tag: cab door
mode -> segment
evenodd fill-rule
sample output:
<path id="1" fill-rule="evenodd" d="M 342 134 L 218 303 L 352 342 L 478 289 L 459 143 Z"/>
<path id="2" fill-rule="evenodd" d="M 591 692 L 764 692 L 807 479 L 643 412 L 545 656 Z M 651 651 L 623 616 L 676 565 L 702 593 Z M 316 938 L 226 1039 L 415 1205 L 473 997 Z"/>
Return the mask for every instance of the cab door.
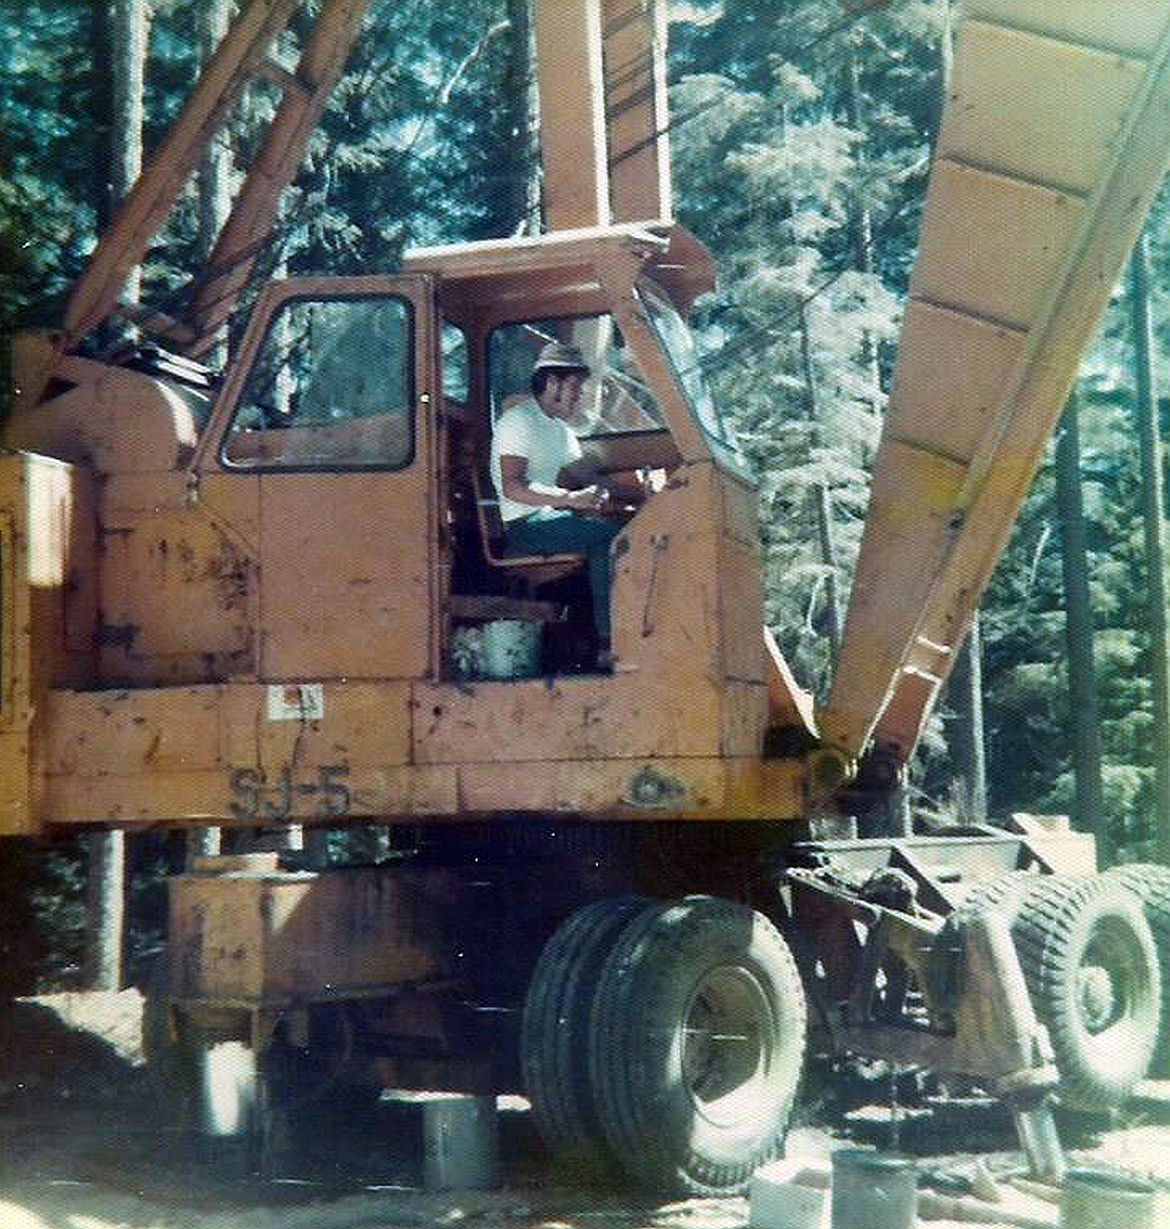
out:
<path id="1" fill-rule="evenodd" d="M 269 287 L 261 298 L 219 408 L 197 476 L 202 498 L 212 505 L 245 509 L 258 564 L 257 655 L 260 678 L 267 680 L 435 677 L 440 651 L 432 612 L 438 608 L 437 510 L 433 398 L 433 315 L 430 279 L 415 277 L 299 280 Z"/>

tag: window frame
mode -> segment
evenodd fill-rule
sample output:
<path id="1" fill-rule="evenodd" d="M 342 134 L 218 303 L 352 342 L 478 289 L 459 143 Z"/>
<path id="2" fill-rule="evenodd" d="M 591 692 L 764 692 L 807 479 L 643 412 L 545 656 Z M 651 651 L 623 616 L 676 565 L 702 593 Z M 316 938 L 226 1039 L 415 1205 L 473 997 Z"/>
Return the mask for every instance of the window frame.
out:
<path id="1" fill-rule="evenodd" d="M 649 327 L 649 331 L 665 362 L 679 397 L 717 464 L 739 477 L 753 483 L 755 479 L 751 466 L 734 432 L 734 425 L 728 413 L 719 406 L 708 387 L 707 392 L 718 433 L 712 431 L 690 393 L 684 371 L 680 370 L 675 353 L 668 344 L 657 322 L 657 314 L 647 297 L 655 297 L 661 300 L 674 312 L 682 326 L 690 333 L 690 326 L 667 291 L 649 275 L 643 274 L 637 280 L 634 287 L 635 297 Z M 696 350 L 696 366 L 702 379 L 701 363 Z"/>
<path id="2" fill-rule="evenodd" d="M 395 473 L 412 468 L 419 456 L 419 389 L 417 345 L 420 333 L 417 302 L 404 288 L 351 286 L 338 279 L 330 279 L 330 289 L 319 288 L 315 279 L 282 284 L 278 294 L 257 323 L 255 341 L 246 355 L 246 367 L 238 382 L 232 404 L 214 444 L 215 463 L 222 472 L 242 475 L 360 473 L 372 472 Z M 397 301 L 404 307 L 407 389 L 408 447 L 403 460 L 395 463 L 371 461 L 313 463 L 272 461 L 259 463 L 231 458 L 228 453 L 233 427 L 244 407 L 248 384 L 263 354 L 265 345 L 280 314 L 294 303 L 371 302 L 390 299 Z M 274 427 L 267 430 L 280 431 L 295 427 L 292 422 L 286 427 Z"/>

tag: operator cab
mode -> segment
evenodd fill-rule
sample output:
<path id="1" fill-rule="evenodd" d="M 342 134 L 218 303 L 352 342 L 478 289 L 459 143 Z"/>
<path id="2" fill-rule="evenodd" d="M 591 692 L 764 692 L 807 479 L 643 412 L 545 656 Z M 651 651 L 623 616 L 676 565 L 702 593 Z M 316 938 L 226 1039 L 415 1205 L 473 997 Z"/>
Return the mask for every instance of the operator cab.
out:
<path id="1" fill-rule="evenodd" d="M 167 495 L 142 512 L 137 473 L 110 476 L 106 499 L 119 521 L 149 530 L 126 537 L 125 559 L 107 547 L 108 591 L 128 595 L 117 625 L 142 629 L 129 650 L 115 646 L 103 655 L 102 676 L 123 683 L 247 676 L 263 679 L 397 679 L 459 684 L 468 679 L 526 677 L 482 668 L 481 640 L 501 630 L 542 646 L 526 676 L 589 673 L 596 663 L 589 581 L 578 555 L 516 557 L 505 549 L 488 466 L 493 425 L 516 398 L 527 397 L 535 355 L 550 341 L 573 342 L 585 352 L 592 371 L 574 424 L 592 472 L 564 485 L 604 484 L 619 507 L 623 525 L 613 543 L 610 607 L 617 670 L 756 685 L 763 679 L 755 491 L 733 439 L 713 407 L 683 315 L 714 280 L 713 263 L 701 244 L 679 226 L 629 225 L 416 250 L 398 275 L 290 279 L 265 286 L 190 465 L 168 470 Z M 192 612 L 192 625 L 174 629 L 140 598 L 143 550 L 159 557 L 180 534 L 193 551 L 191 565 L 162 572 L 166 599 Z"/>
<path id="2" fill-rule="evenodd" d="M 483 636 L 497 620 L 540 627 L 528 640 L 541 643 L 539 672 L 560 674 L 587 670 L 594 657 L 588 613 L 589 588 L 582 555 L 519 555 L 506 549 L 488 465 L 492 434 L 500 414 L 529 396 L 529 380 L 537 354 L 551 340 L 579 346 L 592 368 L 571 426 L 582 444 L 585 462 L 562 482 L 570 487 L 596 482 L 610 493 L 613 515 L 632 522 L 686 461 L 718 457 L 742 473 L 742 461 L 708 394 L 690 334 L 679 313 L 714 282 L 710 257 L 694 238 L 678 227 L 623 227 L 451 246 L 408 253 L 404 269 L 433 276 L 440 320 L 443 403 L 441 418 L 448 475 L 446 507 L 450 532 L 450 669 L 453 677 L 483 677 Z M 629 547 L 621 533 L 614 545 L 615 557 Z"/>

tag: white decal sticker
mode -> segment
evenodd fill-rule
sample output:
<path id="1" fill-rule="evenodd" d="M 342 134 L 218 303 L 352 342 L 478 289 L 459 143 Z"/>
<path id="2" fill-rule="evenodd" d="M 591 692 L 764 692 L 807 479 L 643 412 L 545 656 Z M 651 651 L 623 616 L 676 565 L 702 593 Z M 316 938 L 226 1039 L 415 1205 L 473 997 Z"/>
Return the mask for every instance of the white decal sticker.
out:
<path id="1" fill-rule="evenodd" d="M 319 684 L 278 684 L 269 686 L 267 690 L 267 716 L 270 721 L 309 721 L 324 718 L 323 686 Z"/>

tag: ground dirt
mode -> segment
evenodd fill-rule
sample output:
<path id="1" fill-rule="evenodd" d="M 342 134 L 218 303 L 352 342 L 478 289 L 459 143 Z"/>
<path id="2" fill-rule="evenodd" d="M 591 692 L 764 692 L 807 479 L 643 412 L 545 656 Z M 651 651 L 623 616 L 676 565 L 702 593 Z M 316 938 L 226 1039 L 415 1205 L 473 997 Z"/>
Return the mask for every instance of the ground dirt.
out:
<path id="1" fill-rule="evenodd" d="M 503 1186 L 490 1192 L 433 1192 L 422 1189 L 421 1109 L 416 1101 L 384 1101 L 364 1114 L 332 1112 L 327 1104 L 306 1109 L 299 1145 L 260 1176 L 236 1148 L 198 1144 L 180 1133 L 172 1110 L 153 1085 L 142 1062 L 138 994 L 132 991 L 116 995 L 51 995 L 0 1006 L 0 1229 L 405 1229 L 464 1225 L 480 1229 L 745 1229 L 750 1205 L 743 1197 L 672 1202 L 570 1185 L 548 1165 L 520 1100 L 504 1100 L 500 1114 Z M 808 1078 L 801 1121 L 790 1135 L 788 1155 L 822 1161 L 843 1141 L 899 1147 L 917 1157 L 923 1170 L 970 1176 L 978 1159 L 999 1176 L 1023 1165 L 1006 1110 L 988 1099 L 907 1095 L 893 1140 L 886 1079 L 869 1081 L 813 1065 Z M 1154 1085 L 1112 1122 L 1062 1123 L 1062 1135 L 1074 1159 L 1101 1161 L 1153 1177 L 1166 1192 L 1166 1224 L 1170 1227 L 1170 1094 Z M 1005 1189 L 1010 1206 L 1056 1226 L 1056 1210 Z"/>

